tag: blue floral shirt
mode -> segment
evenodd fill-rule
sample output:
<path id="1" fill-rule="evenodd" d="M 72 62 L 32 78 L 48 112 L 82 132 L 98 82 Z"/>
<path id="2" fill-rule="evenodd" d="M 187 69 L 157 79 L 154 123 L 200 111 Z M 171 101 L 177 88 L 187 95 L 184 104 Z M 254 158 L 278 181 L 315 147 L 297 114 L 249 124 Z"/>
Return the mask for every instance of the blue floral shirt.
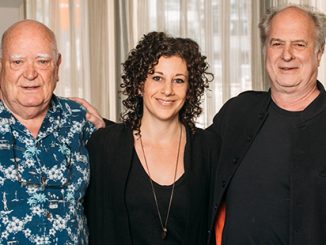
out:
<path id="1" fill-rule="evenodd" d="M 85 119 L 85 109 L 75 102 L 66 99 L 53 96 L 49 109 L 36 138 L 8 111 L 0 100 L 0 244 L 61 244 L 87 244 L 87 229 L 82 202 L 89 180 L 89 169 L 88 154 L 85 146 L 87 141 L 95 129 L 93 125 Z"/>

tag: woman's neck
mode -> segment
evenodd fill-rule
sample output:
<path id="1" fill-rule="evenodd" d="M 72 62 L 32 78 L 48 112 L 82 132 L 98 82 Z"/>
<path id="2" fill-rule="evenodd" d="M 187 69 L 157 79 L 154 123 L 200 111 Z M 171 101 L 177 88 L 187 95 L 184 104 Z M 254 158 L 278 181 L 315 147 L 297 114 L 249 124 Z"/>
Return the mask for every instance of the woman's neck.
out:
<path id="1" fill-rule="evenodd" d="M 158 143 L 166 143 L 170 142 L 174 140 L 177 135 L 178 137 L 180 130 L 180 128 L 183 128 L 181 123 L 177 118 L 176 120 L 167 122 L 167 121 L 154 122 L 149 120 L 142 120 L 141 122 L 140 133 L 142 137 L 147 139 L 147 141 L 150 141 Z"/>

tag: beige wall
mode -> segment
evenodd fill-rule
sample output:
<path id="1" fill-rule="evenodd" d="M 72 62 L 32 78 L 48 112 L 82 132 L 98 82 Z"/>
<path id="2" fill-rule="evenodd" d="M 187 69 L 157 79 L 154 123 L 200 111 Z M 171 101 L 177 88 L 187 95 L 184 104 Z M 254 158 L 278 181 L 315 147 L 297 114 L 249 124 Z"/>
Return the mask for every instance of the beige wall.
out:
<path id="1" fill-rule="evenodd" d="M 24 18 L 24 0 L 0 0 L 0 36 L 2 36 L 3 32 L 12 24 L 15 22 Z"/>

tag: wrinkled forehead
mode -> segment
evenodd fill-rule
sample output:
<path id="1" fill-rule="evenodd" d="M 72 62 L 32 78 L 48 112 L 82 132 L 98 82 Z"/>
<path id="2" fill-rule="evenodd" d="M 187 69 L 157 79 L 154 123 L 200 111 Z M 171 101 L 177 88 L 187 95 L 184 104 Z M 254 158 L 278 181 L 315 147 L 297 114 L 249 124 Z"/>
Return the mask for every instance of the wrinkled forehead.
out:
<path id="1" fill-rule="evenodd" d="M 315 24 L 313 19 L 309 14 L 302 10 L 298 8 L 294 7 L 290 7 L 281 11 L 274 16 L 271 21 L 271 29 L 288 28 L 296 28 L 302 30 L 300 31 L 305 31 L 314 32 L 315 30 Z"/>
<path id="2" fill-rule="evenodd" d="M 34 56 L 40 54 L 55 56 L 57 52 L 56 42 L 53 33 L 49 32 L 45 27 L 35 25 L 33 26 L 26 26 L 26 27 L 22 26 L 18 26 L 14 28 L 8 30 L 4 35 L 2 41 L 2 55 L 5 56 L 9 55 L 30 56 Z"/>

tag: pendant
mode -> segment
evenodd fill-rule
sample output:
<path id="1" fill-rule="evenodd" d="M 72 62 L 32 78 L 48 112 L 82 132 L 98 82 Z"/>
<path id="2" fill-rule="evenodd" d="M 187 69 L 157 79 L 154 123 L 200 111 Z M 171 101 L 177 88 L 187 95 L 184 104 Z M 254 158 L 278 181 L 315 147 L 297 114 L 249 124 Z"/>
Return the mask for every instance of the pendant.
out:
<path id="1" fill-rule="evenodd" d="M 163 227 L 162 229 L 161 236 L 162 240 L 165 240 L 167 236 L 167 228 Z"/>

